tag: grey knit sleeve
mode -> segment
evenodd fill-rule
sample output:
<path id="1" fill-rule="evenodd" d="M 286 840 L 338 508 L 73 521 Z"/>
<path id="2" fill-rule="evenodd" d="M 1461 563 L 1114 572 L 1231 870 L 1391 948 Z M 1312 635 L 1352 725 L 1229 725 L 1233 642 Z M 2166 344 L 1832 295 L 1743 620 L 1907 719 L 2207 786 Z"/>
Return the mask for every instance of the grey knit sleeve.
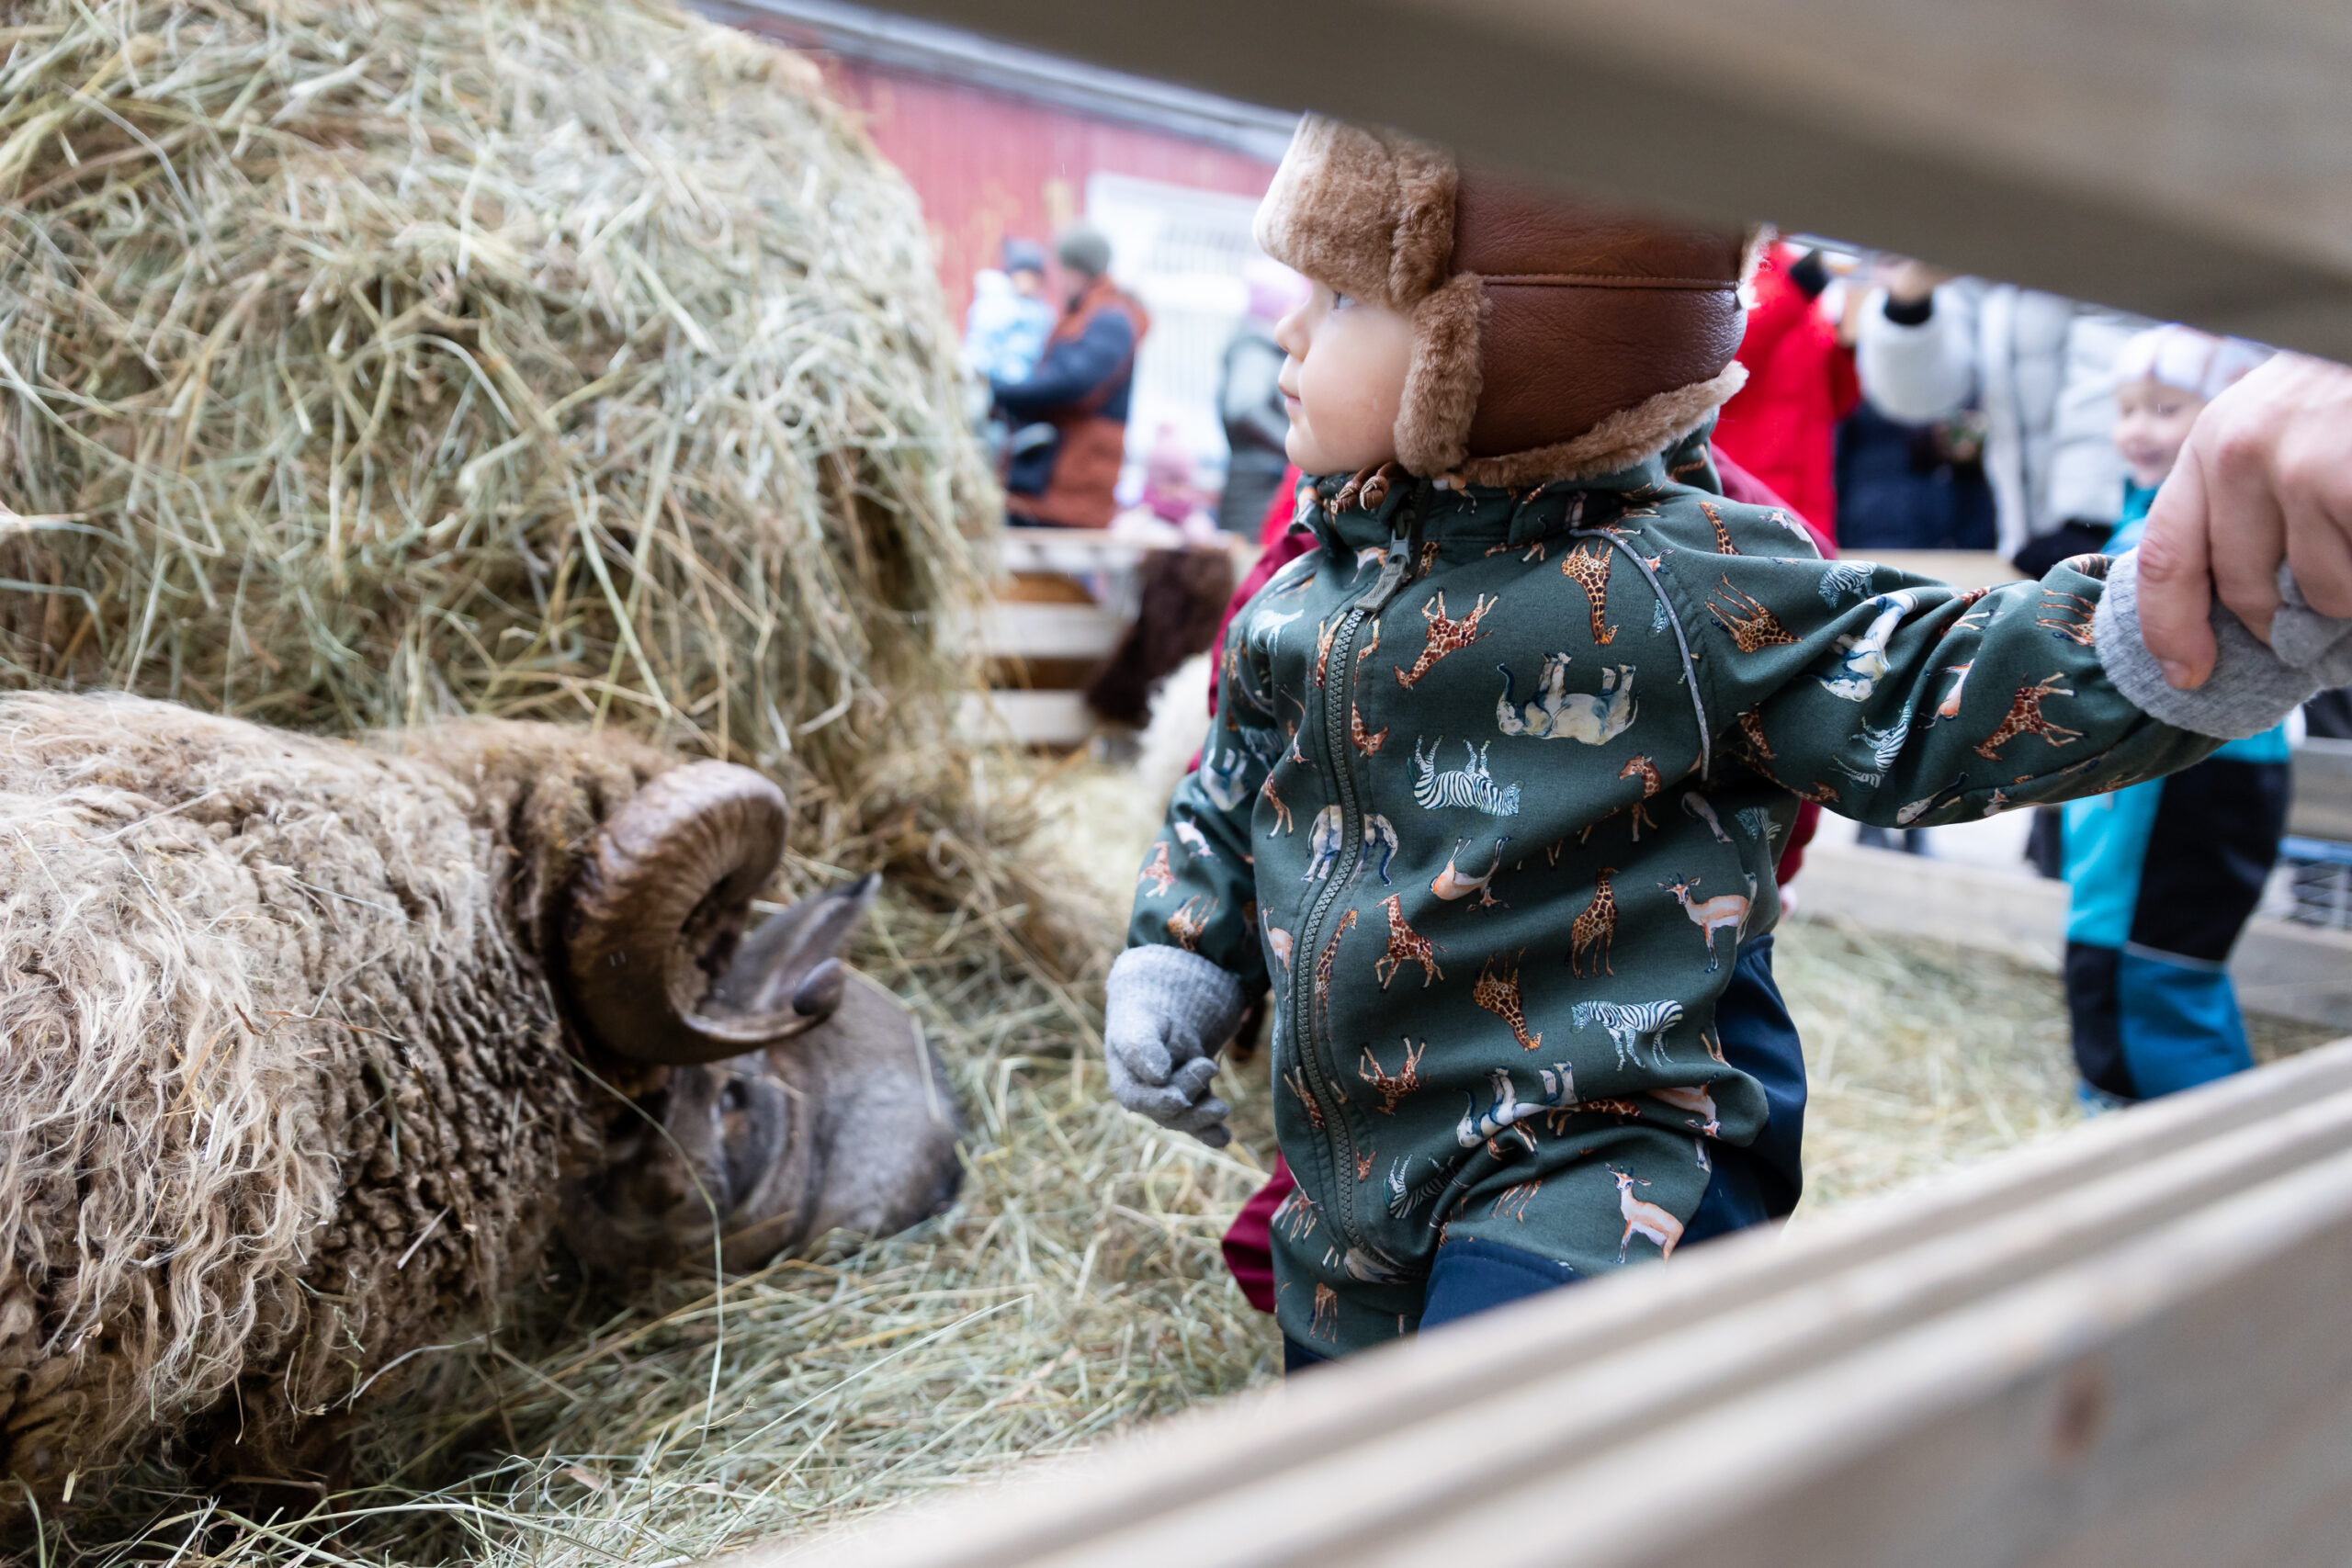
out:
<path id="1" fill-rule="evenodd" d="M 2105 671 L 2120 692 L 2143 713 L 2177 728 L 2224 739 L 2243 739 L 2270 729 L 2317 691 L 2352 683 L 2352 621 L 2330 618 L 2312 610 L 2283 565 L 2278 579 L 2286 603 L 2274 620 L 2272 645 L 2267 646 L 2216 601 L 2211 617 L 2219 649 L 2212 673 L 2202 686 L 2188 692 L 2172 687 L 2143 641 L 2137 604 L 2136 549 L 2113 561 L 2094 622 L 2095 648 Z"/>

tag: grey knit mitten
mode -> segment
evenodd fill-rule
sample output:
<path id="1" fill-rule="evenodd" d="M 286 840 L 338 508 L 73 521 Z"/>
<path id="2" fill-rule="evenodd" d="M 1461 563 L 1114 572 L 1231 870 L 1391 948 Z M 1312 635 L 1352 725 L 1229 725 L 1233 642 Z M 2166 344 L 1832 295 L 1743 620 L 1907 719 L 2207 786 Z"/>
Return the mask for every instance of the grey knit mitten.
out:
<path id="1" fill-rule="evenodd" d="M 1170 1129 L 1189 1133 L 1212 1148 L 1229 1143 L 1227 1103 L 1207 1092 L 1217 1066 L 1216 1054 L 1238 1027 L 1244 1010 L 1241 982 L 1234 976 L 1196 954 L 1170 946 L 1148 944 L 1128 949 L 1114 963 L 1105 985 L 1104 1035 L 1105 1057 L 1112 1093 L 1123 1107 Z"/>
<path id="2" fill-rule="evenodd" d="M 2172 727 L 2223 739 L 2240 739 L 2269 729 L 2316 692 L 2352 683 L 2352 621 L 2330 618 L 2312 610 L 2285 565 L 2278 575 L 2284 604 L 2274 618 L 2271 643 L 2267 647 L 2217 600 L 2211 612 L 2218 655 L 2209 680 L 2194 691 L 2172 688 L 2143 638 L 2137 602 L 2137 550 L 2114 560 L 2094 621 L 2095 646 L 2105 671 L 2123 695 L 2144 713 Z"/>

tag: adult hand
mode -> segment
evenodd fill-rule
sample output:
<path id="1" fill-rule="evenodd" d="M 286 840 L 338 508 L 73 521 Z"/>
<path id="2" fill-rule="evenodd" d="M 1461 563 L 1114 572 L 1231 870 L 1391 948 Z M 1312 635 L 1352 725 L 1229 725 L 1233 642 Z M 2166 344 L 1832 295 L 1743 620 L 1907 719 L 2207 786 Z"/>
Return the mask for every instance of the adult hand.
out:
<path id="1" fill-rule="evenodd" d="M 2283 558 L 2306 602 L 2324 616 L 2352 617 L 2352 368 L 2298 355 L 2280 354 L 2214 399 L 2200 414 L 2152 508 L 2138 553 L 2139 611 L 2145 644 L 2175 688 L 2194 689 L 2211 675 L 2217 650 L 2209 618 L 2213 593 L 2257 637 L 2269 642 L 2273 616 L 2281 605 L 2277 570 Z"/>
<path id="2" fill-rule="evenodd" d="M 1957 276 L 1912 258 L 1888 254 L 1879 258 L 1879 268 L 1882 279 L 1890 298 L 1900 304 L 1915 305 L 1928 299 L 1936 288 Z"/>

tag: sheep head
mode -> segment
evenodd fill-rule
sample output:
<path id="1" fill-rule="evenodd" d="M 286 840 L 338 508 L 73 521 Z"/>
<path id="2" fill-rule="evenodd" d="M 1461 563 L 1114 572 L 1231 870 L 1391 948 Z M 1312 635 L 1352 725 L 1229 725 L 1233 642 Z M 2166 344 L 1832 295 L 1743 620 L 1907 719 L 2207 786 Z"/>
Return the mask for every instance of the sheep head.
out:
<path id="1" fill-rule="evenodd" d="M 670 1066 L 651 1090 L 605 1110 L 602 1167 L 567 1180 L 560 1212 L 564 1240 L 595 1271 L 622 1279 L 714 1258 L 729 1271 L 752 1269 L 836 1229 L 888 1235 L 942 1211 L 954 1197 L 961 1173 L 956 1147 L 961 1130 L 947 1083 L 914 1018 L 877 984 L 842 968 L 833 952 L 874 897 L 873 876 L 784 909 L 743 938 L 698 1005 L 718 1025 L 777 1016 L 776 998 L 805 996 L 820 976 L 827 1008 L 777 1043 L 727 1058 Z"/>
<path id="2" fill-rule="evenodd" d="M 625 1277 L 718 1254 L 725 1268 L 750 1268 L 837 1228 L 888 1235 L 940 1211 L 956 1190 L 958 1123 L 947 1088 L 913 1018 L 883 989 L 844 969 L 838 952 L 875 900 L 879 878 L 871 875 L 789 907 L 747 931 L 752 902 L 781 856 L 786 815 L 783 795 L 756 773 L 707 761 L 660 773 L 615 811 L 594 835 L 573 878 L 561 938 L 564 989 L 582 1031 L 607 1053 L 662 1070 L 637 1082 L 642 1092 L 605 1109 L 601 1167 L 571 1179 L 560 1209 L 567 1245 L 594 1269 Z"/>

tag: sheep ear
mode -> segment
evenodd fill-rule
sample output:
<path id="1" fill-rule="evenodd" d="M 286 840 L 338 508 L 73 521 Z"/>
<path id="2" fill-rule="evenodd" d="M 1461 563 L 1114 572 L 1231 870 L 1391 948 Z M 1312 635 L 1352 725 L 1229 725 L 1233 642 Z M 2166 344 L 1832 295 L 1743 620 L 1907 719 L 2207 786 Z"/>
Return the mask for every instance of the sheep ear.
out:
<path id="1" fill-rule="evenodd" d="M 878 893 L 880 876 L 872 874 L 798 903 L 771 916 L 741 940 L 732 958 L 706 998 L 701 1010 L 711 1018 L 734 1022 L 785 1015 L 812 1022 L 830 1015 L 839 1004 L 845 980 L 838 952 L 862 920 Z"/>

